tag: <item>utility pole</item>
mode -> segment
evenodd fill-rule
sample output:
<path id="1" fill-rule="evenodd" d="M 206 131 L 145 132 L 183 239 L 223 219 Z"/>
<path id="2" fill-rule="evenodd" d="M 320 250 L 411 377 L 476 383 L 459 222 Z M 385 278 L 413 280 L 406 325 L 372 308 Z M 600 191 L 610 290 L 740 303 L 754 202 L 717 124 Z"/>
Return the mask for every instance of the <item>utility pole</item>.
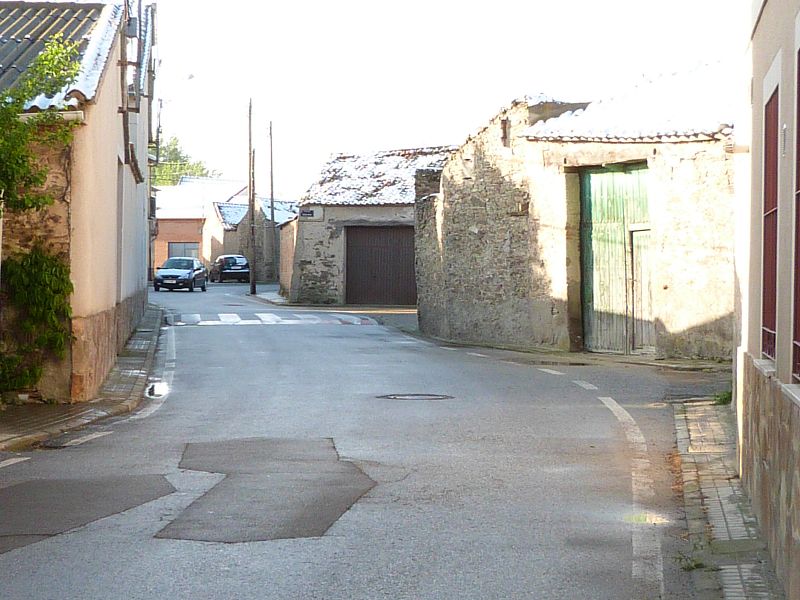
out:
<path id="1" fill-rule="evenodd" d="M 273 126 L 271 120 L 269 126 L 270 167 L 270 218 L 272 229 L 272 234 L 271 238 L 272 242 L 273 275 L 276 282 L 279 281 L 279 256 L 277 239 L 278 233 L 278 228 L 275 221 L 274 184 L 273 159 Z"/>
<path id="2" fill-rule="evenodd" d="M 255 209 L 255 191 L 254 168 L 254 152 L 252 144 L 252 97 L 249 104 L 248 123 L 248 158 L 249 162 L 248 171 L 248 205 L 250 217 L 250 229 L 249 233 L 251 253 L 250 262 L 250 295 L 256 296 L 256 266 L 255 225 L 256 218 Z"/>

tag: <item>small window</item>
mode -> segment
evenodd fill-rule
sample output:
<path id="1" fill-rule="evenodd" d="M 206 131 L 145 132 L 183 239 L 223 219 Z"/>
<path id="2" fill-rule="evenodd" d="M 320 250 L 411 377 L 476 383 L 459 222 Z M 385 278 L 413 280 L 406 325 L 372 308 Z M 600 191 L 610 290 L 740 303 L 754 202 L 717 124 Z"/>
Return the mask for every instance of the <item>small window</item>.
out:
<path id="1" fill-rule="evenodd" d="M 510 121 L 507 117 L 501 120 L 501 135 L 502 145 L 505 147 L 510 147 Z"/>
<path id="2" fill-rule="evenodd" d="M 177 256 L 199 258 L 199 244 L 196 242 L 168 242 L 168 257 Z"/>

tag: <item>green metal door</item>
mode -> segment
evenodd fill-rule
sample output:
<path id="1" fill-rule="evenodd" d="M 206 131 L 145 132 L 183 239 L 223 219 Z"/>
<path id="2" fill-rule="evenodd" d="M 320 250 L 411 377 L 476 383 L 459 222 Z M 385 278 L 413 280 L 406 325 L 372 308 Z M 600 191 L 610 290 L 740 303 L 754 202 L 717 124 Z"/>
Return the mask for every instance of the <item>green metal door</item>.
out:
<path id="1" fill-rule="evenodd" d="M 626 353 L 635 350 L 634 337 L 636 318 L 633 313 L 634 299 L 638 293 L 634 279 L 647 280 L 649 289 L 649 261 L 644 258 L 644 250 L 634 253 L 632 232 L 648 229 L 649 215 L 647 195 L 647 170 L 645 165 L 620 165 L 613 167 L 587 169 L 581 172 L 581 244 L 584 347 L 593 351 Z M 641 254 L 643 260 L 634 268 L 635 258 Z M 644 238 L 636 237 L 637 241 L 644 242 Z"/>

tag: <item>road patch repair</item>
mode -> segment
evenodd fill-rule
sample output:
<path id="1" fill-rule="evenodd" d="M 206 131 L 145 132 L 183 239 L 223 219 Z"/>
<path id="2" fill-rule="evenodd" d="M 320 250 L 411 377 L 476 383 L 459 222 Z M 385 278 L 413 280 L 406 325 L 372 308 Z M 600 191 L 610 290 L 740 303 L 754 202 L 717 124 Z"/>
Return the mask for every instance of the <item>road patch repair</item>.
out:
<path id="1" fill-rule="evenodd" d="M 175 520 L 157 534 L 158 538 L 229 543 L 237 543 L 322 536 L 353 504 L 377 484 L 351 462 L 340 460 L 332 439 L 249 438 L 228 441 L 187 444 L 179 466 L 183 469 L 224 474 L 225 479 L 193 503 Z"/>
<path id="2" fill-rule="evenodd" d="M 101 478 L 94 479 L 32 480 L 0 489 L 0 554 L 71 530 L 97 520 L 131 509 L 175 492 L 175 488 L 161 475 L 142 475 L 140 476 Z"/>

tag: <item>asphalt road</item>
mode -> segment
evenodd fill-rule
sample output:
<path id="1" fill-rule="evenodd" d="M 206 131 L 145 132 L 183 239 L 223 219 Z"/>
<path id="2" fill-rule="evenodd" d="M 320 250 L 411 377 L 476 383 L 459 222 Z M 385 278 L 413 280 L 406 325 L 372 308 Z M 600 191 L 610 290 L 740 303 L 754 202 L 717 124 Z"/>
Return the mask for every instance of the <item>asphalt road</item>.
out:
<path id="1" fill-rule="evenodd" d="M 207 292 L 161 292 L 150 296 L 172 315 L 160 338 L 154 395 L 137 413 L 72 432 L 42 448 L 24 454 L 29 460 L 0 469 L 0 596 L 5 599 L 210 598 L 294 599 L 691 598 L 690 576 L 680 568 L 682 521 L 670 461 L 674 440 L 670 397 L 718 391 L 725 379 L 713 374 L 676 374 L 639 366 L 571 366 L 532 364 L 509 352 L 447 346 L 416 338 L 338 310 L 308 310 L 272 306 L 246 296 L 247 284 L 210 284 Z"/>

